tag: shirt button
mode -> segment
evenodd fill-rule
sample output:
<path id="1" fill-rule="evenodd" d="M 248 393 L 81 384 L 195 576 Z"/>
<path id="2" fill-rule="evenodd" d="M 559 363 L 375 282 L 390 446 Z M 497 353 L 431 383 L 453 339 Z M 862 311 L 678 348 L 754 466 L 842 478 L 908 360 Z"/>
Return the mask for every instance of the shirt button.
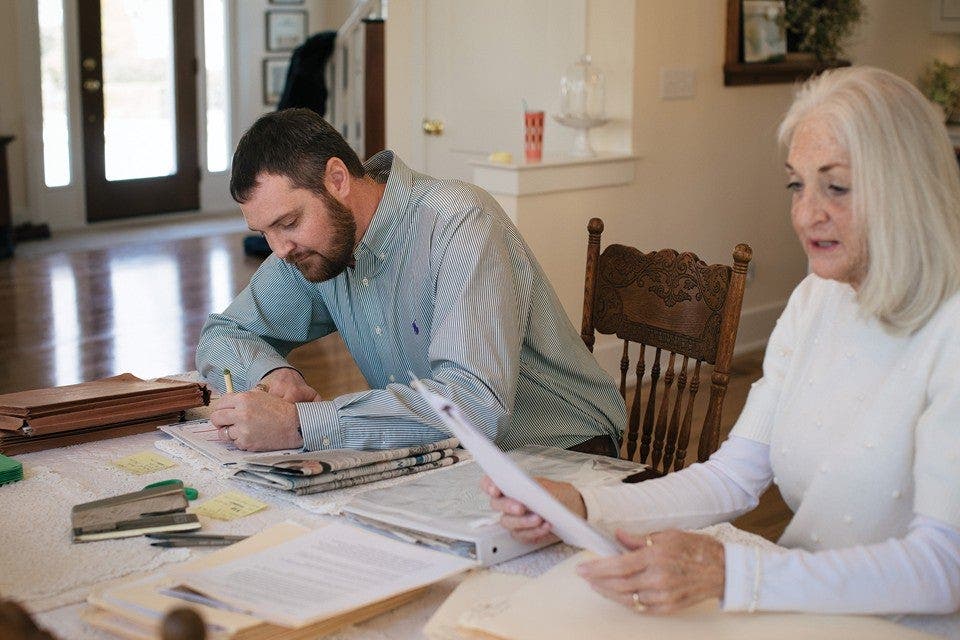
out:
<path id="1" fill-rule="evenodd" d="M 363 279 L 362 277 L 361 283 L 365 286 L 369 285 L 369 281 L 368 278 L 364 277 Z"/>
<path id="2" fill-rule="evenodd" d="M 395 382 L 395 376 L 391 374 L 390 376 L 389 374 L 389 381 L 391 382 Z"/>
<path id="3" fill-rule="evenodd" d="M 330 444 L 330 439 L 327 437 L 323 437 L 322 440 L 322 445 L 327 446 L 331 445 Z"/>
<path id="4" fill-rule="evenodd" d="M 386 258 L 386 254 L 385 253 L 381 253 L 380 252 L 379 257 L 381 260 Z"/>
<path id="5" fill-rule="evenodd" d="M 376 326 L 374 330 L 375 334 L 380 335 L 382 334 L 382 329 L 380 326 Z"/>

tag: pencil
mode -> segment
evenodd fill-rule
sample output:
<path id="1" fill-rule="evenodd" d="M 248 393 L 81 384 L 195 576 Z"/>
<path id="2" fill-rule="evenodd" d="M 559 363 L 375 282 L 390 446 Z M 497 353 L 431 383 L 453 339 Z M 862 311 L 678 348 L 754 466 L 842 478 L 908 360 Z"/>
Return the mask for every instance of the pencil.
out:
<path id="1" fill-rule="evenodd" d="M 226 393 L 234 393 L 234 387 L 232 377 L 230 370 L 225 368 L 223 371 Z"/>

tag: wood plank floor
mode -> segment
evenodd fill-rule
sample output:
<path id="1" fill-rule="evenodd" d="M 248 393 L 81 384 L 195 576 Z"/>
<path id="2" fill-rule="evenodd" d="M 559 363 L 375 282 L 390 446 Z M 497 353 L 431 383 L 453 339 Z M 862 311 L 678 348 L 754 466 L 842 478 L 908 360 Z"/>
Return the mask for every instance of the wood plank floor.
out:
<path id="1" fill-rule="evenodd" d="M 195 369 L 194 354 L 197 338 L 208 313 L 222 310 L 246 283 L 261 261 L 243 254 L 241 233 L 218 234 L 171 238 L 159 228 L 149 228 L 115 237 L 105 232 L 93 248 L 52 252 L 32 251 L 0 262 L 0 393 L 74 383 L 127 372 L 146 378 Z M 289 358 L 325 399 L 367 387 L 365 381 L 338 336 L 333 335 L 295 350 Z M 761 353 L 749 353 L 735 359 L 721 423 L 725 436 L 743 406 L 749 387 L 761 375 Z M 775 488 L 767 492 L 757 509 L 738 520 L 736 525 L 775 540 L 784 528 L 790 514 Z M 699 416 L 695 414 L 694 423 L 701 422 L 707 394 L 699 394 Z M 696 443 L 699 434 L 693 433 L 690 442 Z"/>

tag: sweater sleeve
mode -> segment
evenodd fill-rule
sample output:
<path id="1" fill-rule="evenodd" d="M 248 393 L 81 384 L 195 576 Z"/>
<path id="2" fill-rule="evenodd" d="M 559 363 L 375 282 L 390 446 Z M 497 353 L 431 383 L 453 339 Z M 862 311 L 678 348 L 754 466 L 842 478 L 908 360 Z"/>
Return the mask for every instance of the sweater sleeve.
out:
<path id="1" fill-rule="evenodd" d="M 656 479 L 635 484 L 593 487 L 577 487 L 583 497 L 590 522 L 607 529 L 626 528 L 639 533 L 674 528 L 697 528 L 732 519 L 756 507 L 762 493 L 771 482 L 772 476 L 769 459 L 769 446 L 746 438 L 731 436 L 708 461 Z"/>
<path id="2" fill-rule="evenodd" d="M 723 608 L 728 611 L 783 611 L 856 614 L 950 614 L 960 609 L 960 530 L 927 516 L 915 516 L 905 538 L 888 540 L 882 543 L 815 552 L 801 550 L 767 551 L 736 544 L 725 544 L 726 572 Z"/>

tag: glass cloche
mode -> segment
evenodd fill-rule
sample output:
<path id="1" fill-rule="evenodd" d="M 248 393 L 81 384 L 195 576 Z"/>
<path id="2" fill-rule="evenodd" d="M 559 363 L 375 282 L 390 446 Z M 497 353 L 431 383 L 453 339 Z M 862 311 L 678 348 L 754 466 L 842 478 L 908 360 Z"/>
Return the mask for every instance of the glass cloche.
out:
<path id="1" fill-rule="evenodd" d="M 570 156 L 588 157 L 596 155 L 589 143 L 589 129 L 606 123 L 605 110 L 605 80 L 602 71 L 592 63 L 591 56 L 584 54 L 572 65 L 567 70 L 561 79 L 560 96 L 560 113 L 552 115 L 559 124 L 576 129 L 577 133 Z"/>

